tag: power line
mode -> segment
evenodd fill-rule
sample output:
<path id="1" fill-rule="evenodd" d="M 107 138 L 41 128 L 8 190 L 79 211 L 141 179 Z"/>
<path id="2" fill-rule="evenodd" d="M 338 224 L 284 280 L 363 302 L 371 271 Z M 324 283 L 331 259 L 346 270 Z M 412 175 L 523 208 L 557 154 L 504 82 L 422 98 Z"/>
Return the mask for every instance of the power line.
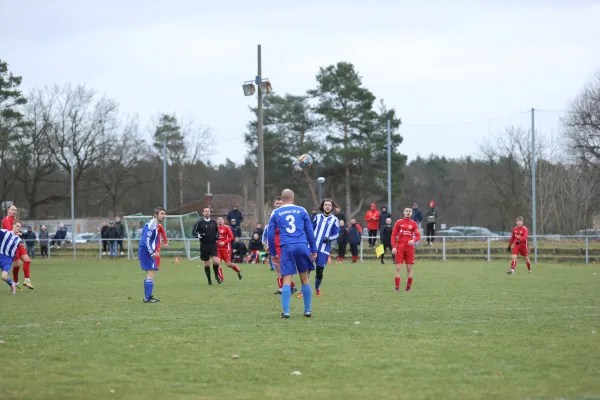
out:
<path id="1" fill-rule="evenodd" d="M 528 110 L 526 111 L 520 112 L 508 115 L 490 118 L 481 120 L 461 122 L 451 123 L 436 123 L 414 124 L 402 124 L 401 127 L 416 127 L 439 126 L 454 126 L 474 124 L 481 123 L 489 122 L 491 121 L 504 119 L 519 115 L 528 114 L 532 111 Z"/>

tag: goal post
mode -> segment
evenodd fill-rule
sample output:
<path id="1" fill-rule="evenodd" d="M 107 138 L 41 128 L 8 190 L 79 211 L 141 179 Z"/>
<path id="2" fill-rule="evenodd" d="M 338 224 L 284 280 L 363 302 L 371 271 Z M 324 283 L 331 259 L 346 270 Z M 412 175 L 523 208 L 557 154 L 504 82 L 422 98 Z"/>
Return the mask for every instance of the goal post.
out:
<path id="1" fill-rule="evenodd" d="M 189 213 L 176 215 L 166 215 L 161 224 L 165 230 L 169 244 L 166 248 L 163 244 L 160 251 L 161 256 L 174 257 L 184 257 L 188 259 L 199 258 L 199 246 L 195 246 L 197 239 L 192 237 L 192 232 L 194 225 L 200 217 L 198 212 Z M 138 244 L 141 238 L 141 234 L 144 226 L 152 216 L 139 213 L 122 217 L 125 224 L 125 239 L 128 245 L 128 259 L 137 258 L 137 252 Z"/>

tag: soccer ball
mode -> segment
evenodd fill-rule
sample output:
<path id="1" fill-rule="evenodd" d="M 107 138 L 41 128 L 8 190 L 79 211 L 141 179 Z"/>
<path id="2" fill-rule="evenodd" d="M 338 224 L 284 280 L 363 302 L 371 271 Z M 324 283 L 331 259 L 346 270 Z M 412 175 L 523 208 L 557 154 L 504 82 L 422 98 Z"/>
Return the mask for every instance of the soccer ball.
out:
<path id="1" fill-rule="evenodd" d="M 313 163 L 313 157 L 307 154 L 302 154 L 298 159 L 300 168 L 309 168 L 311 167 Z"/>

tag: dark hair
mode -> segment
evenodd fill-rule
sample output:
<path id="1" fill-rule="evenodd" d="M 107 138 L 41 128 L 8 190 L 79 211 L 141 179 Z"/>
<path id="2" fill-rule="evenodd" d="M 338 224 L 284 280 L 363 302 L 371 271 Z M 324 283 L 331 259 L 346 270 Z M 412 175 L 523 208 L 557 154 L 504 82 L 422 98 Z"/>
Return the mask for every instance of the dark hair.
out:
<path id="1" fill-rule="evenodd" d="M 281 201 L 282 199 L 282 197 L 280 196 L 276 196 L 274 199 L 274 201 Z"/>
<path id="2" fill-rule="evenodd" d="M 165 208 L 161 207 L 162 206 L 159 206 L 155 207 L 153 211 L 153 215 L 158 215 L 160 211 L 164 211 L 166 214 L 166 212 Z M 111 222 L 112 224 L 112 221 Z"/>
<path id="3" fill-rule="evenodd" d="M 15 219 L 14 224 L 21 224 L 22 227 L 23 225 L 22 221 L 18 220 L 16 220 Z"/>
<path id="4" fill-rule="evenodd" d="M 330 202 L 332 205 L 332 210 L 336 208 L 337 206 L 337 205 L 332 199 L 328 198 L 323 198 L 319 207 L 319 210 L 322 212 L 324 212 L 324 206 L 325 202 Z"/>
<path id="5" fill-rule="evenodd" d="M 204 206 L 203 208 L 203 212 L 205 209 L 209 209 L 210 212 L 210 207 L 208 206 Z"/>

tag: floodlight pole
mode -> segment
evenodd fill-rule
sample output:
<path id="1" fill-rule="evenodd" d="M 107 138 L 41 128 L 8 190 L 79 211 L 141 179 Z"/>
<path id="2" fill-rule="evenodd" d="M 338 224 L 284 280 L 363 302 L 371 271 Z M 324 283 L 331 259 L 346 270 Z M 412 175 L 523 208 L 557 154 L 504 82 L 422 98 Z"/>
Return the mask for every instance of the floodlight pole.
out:
<path id="1" fill-rule="evenodd" d="M 263 96 L 260 83 L 262 78 L 261 44 L 258 44 L 258 74 L 256 78 L 256 82 L 258 91 L 257 100 L 258 98 L 257 113 L 257 125 L 258 147 L 257 151 L 258 153 L 258 200 L 257 198 L 258 206 L 258 223 L 264 226 L 264 207 L 265 185 L 264 162 L 263 126 Z"/>
<path id="2" fill-rule="evenodd" d="M 532 220 L 534 252 L 534 263 L 538 264 L 537 263 L 538 259 L 537 244 L 537 216 L 536 209 L 536 158 L 535 135 L 535 110 L 533 107 L 531 110 L 531 139 L 532 153 L 531 162 L 532 184 Z"/>
<path id="3" fill-rule="evenodd" d="M 75 192 L 74 187 L 74 167 L 75 160 L 74 151 L 70 150 L 70 156 L 71 188 L 71 208 L 72 230 L 72 234 L 73 254 L 73 258 L 76 259 L 76 247 L 75 226 L 75 201 L 74 196 Z"/>

